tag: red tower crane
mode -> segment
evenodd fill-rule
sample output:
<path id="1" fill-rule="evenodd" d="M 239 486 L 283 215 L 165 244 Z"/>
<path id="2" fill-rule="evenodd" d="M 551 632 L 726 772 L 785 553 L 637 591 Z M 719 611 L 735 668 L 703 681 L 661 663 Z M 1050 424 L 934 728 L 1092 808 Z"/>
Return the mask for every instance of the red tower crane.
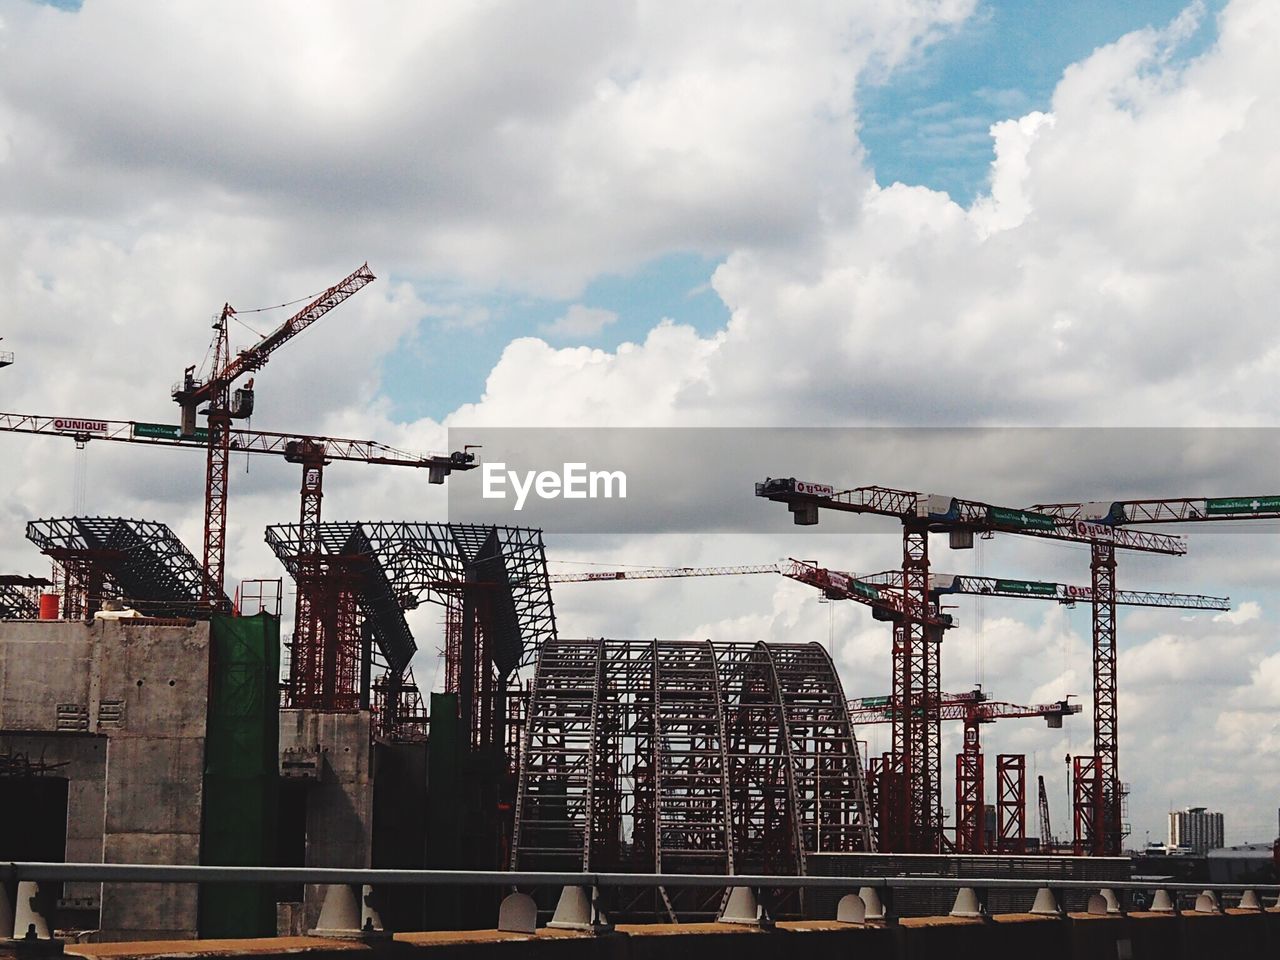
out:
<path id="1" fill-rule="evenodd" d="M 227 303 L 215 323 L 210 373 L 200 380 L 194 366 L 185 369 L 182 383 L 173 389 L 173 399 L 181 406 L 181 432 L 184 437 L 195 437 L 197 408 L 205 403 L 208 426 L 203 561 L 206 576 L 205 597 L 211 604 L 221 603 L 225 569 L 225 536 L 232 420 L 249 417 L 253 411 L 253 379 L 232 394 L 232 387 L 239 378 L 264 366 L 274 351 L 375 279 L 366 263 L 343 280 L 327 289 L 300 311 L 252 346 L 231 356 L 227 322 L 237 312 Z M 318 504 L 319 490 L 310 495 Z M 308 494 L 304 482 L 304 501 Z"/>
<path id="2" fill-rule="evenodd" d="M 1113 551 L 1115 547 L 1178 555 L 1186 552 L 1185 540 L 1162 534 L 1067 521 L 1045 513 L 997 506 L 982 502 L 876 486 L 845 489 L 789 478 L 769 478 L 755 486 L 755 496 L 786 503 L 797 525 L 817 524 L 821 508 L 899 518 L 903 530 L 902 595 L 905 615 L 894 622 L 893 667 L 895 702 L 901 706 L 894 728 L 892 757 L 893 773 L 907 784 L 902 798 L 894 803 L 894 822 L 906 825 L 905 852 L 935 852 L 942 847 L 940 778 L 939 655 L 941 632 L 929 630 L 929 532 L 948 532 L 952 548 L 972 548 L 974 533 L 1008 533 L 1087 544 L 1103 542 Z M 1100 589 L 1095 576 L 1094 593 Z"/>
<path id="3" fill-rule="evenodd" d="M 1124 820 L 1124 790 L 1118 771 L 1118 714 L 1116 681 L 1115 580 L 1117 539 L 1134 525 L 1278 519 L 1280 515 L 1280 495 L 1209 498 L 1178 498 L 1033 505 L 1032 510 L 1083 530 L 1096 530 L 1100 535 L 1091 544 L 1093 646 L 1094 754 L 1074 757 L 1074 845 L 1077 853 L 1089 852 L 1101 856 L 1120 855 L 1127 830 Z"/>
<path id="4" fill-rule="evenodd" d="M 985 796 L 984 761 L 980 739 L 980 725 L 1008 718 L 1044 718 L 1050 728 L 1061 728 L 1063 717 L 1081 712 L 1081 707 L 1066 700 L 1030 706 L 990 700 L 980 688 L 962 693 L 942 693 L 939 709 L 941 720 L 963 720 L 964 732 L 962 752 L 956 756 L 956 833 L 955 850 L 959 853 L 983 853 L 986 849 L 986 833 L 983 822 Z M 1003 853 L 1025 853 L 1025 822 L 1017 813 L 1017 796 L 1023 792 L 1016 786 L 1015 763 L 1005 762 L 999 779 L 1001 799 L 1007 801 L 999 805 L 998 850 Z M 854 724 L 892 723 L 892 697 L 865 697 L 849 701 L 850 717 Z"/>

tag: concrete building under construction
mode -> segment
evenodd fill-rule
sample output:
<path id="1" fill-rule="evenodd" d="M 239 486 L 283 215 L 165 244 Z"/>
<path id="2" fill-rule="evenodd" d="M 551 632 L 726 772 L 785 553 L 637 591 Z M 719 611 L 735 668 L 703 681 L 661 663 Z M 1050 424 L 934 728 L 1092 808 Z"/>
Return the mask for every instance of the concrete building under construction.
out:
<path id="1" fill-rule="evenodd" d="M 215 598 L 198 562 L 163 523 L 84 517 L 34 521 L 27 535 L 55 564 L 52 588 L 0 627 L 0 787 L 13 816 L 0 833 L 0 859 L 195 864 L 740 874 L 893 875 L 920 869 L 955 876 L 1123 877 L 1128 864 L 1118 859 L 940 856 L 925 862 L 878 855 L 877 790 L 894 790 L 893 777 L 869 783 L 840 677 L 819 644 L 569 639 L 558 636 L 541 532 L 517 527 L 421 523 L 316 523 L 268 527 L 266 540 L 298 587 L 293 637 L 280 639 L 278 602 L 263 612 Z M 109 939 L 297 933 L 317 925 L 321 889 L 66 883 L 59 902 L 59 923 Z M 489 925 L 499 894 L 399 887 L 381 892 L 382 919 L 398 929 Z M 656 889 L 610 905 L 618 918 L 689 921 L 715 916 L 724 886 Z M 445 690 L 423 700 L 409 666 L 418 647 L 404 612 L 428 604 L 439 607 L 444 627 Z M 777 913 L 796 916 L 831 912 L 820 889 L 777 899 Z M 903 897 L 900 909 L 928 912 L 938 905 Z"/>

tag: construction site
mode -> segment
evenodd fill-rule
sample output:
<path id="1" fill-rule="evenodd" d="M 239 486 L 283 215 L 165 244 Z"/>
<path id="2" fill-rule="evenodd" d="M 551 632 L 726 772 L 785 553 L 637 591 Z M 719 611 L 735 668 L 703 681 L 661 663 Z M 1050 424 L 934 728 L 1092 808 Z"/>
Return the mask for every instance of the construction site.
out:
<path id="1" fill-rule="evenodd" d="M 375 279 L 364 265 L 245 350 L 231 350 L 224 306 L 204 368 L 188 367 L 173 390 L 174 424 L 0 412 L 0 433 L 195 450 L 206 456 L 202 544 L 184 544 L 162 517 L 32 516 L 24 530 L 34 562 L 0 582 L 0 862 L 694 875 L 709 881 L 612 890 L 606 910 L 616 922 L 686 924 L 713 921 L 725 911 L 729 877 L 923 877 L 1087 881 L 1103 886 L 1132 880 L 1118 710 L 1117 610 L 1229 611 L 1228 597 L 1119 589 L 1117 574 L 1127 554 L 1183 555 L 1182 526 L 1280 517 L 1280 497 L 1243 495 L 1010 506 L 890 487 L 744 476 L 741 494 L 766 513 L 783 503 L 797 525 L 859 521 L 830 513 L 868 514 L 901 524 L 901 549 L 879 573 L 850 574 L 839 556 L 754 565 L 550 573 L 543 529 L 493 524 L 324 519 L 324 471 L 334 460 L 425 470 L 428 483 L 465 483 L 480 461 L 471 449 L 424 456 L 370 441 L 248 429 L 256 375 L 276 350 Z M 558 630 L 554 599 L 559 589 L 603 589 L 622 580 L 783 575 L 828 600 L 869 607 L 891 652 L 891 676 L 858 678 L 860 696 L 850 696 L 828 649 L 817 643 L 569 637 Z M 327 890 L 317 883 L 203 884 L 70 881 L 41 889 L 56 929 L 99 940 L 285 936 L 319 928 Z M 1086 702 L 1018 703 L 946 684 L 940 654 L 955 620 L 944 608 L 963 595 L 1087 606 L 1091 611 L 1092 688 Z M 301 468 L 300 500 L 261 533 L 282 570 L 278 578 L 227 583 L 231 453 L 280 458 Z M 1083 544 L 1090 561 L 1080 584 L 936 572 L 930 549 L 972 550 L 977 537 Z M 1056 727 L 1076 723 L 1093 748 L 1071 759 L 1071 807 L 1051 813 L 1043 776 L 1031 781 L 1025 754 L 983 755 L 983 726 L 1018 717 Z M 379 890 L 378 921 L 391 931 L 491 927 L 504 891 L 462 886 L 425 889 L 407 883 Z M 839 891 L 818 885 L 768 891 L 770 914 L 779 921 L 835 917 Z M 899 891 L 893 909 L 906 917 L 946 914 L 952 894 L 923 888 Z M 427 691 L 413 675 L 414 654 L 438 645 L 444 652 L 443 691 Z M 441 636 L 414 636 L 406 612 L 433 607 Z M 550 918 L 559 889 L 514 882 Z M 865 727 L 887 726 L 892 748 L 868 757 Z M 944 757 L 942 727 L 962 724 L 962 751 Z M 1014 911 L 1014 891 L 993 890 L 984 911 Z M 1088 897 L 1069 894 L 1065 907 L 1080 909 Z"/>

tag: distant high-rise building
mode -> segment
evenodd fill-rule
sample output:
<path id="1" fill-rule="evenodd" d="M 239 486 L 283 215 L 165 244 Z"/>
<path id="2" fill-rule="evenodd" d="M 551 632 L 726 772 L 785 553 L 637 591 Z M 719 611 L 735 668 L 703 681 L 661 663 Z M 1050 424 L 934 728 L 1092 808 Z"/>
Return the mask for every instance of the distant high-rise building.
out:
<path id="1" fill-rule="evenodd" d="M 1180 811 L 1169 812 L 1168 845 L 1176 847 L 1186 847 L 1201 855 L 1205 854 L 1210 850 L 1225 847 L 1222 813 L 1209 811 L 1203 807 L 1193 807 Z"/>

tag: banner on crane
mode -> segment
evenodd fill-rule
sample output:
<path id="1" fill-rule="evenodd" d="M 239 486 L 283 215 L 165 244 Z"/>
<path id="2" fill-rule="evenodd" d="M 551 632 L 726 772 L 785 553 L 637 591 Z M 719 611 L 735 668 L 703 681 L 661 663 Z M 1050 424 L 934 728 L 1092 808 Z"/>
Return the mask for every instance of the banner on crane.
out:
<path id="1" fill-rule="evenodd" d="M 988 519 L 997 524 L 1016 527 L 1022 529 L 1031 529 L 1054 530 L 1057 525 L 1055 518 L 1046 514 L 992 506 L 988 510 Z"/>
<path id="2" fill-rule="evenodd" d="M 1264 512 L 1280 511 L 1280 496 L 1261 497 L 1221 498 L 1206 500 L 1206 514 L 1210 515 L 1249 514 Z"/>
<path id="3" fill-rule="evenodd" d="M 1054 583 L 1005 579 L 996 579 L 996 592 L 1029 596 L 1058 596 L 1058 585 Z"/>
<path id="4" fill-rule="evenodd" d="M 53 422 L 53 428 L 57 431 L 67 433 L 105 435 L 108 431 L 110 425 L 107 421 L 66 418 L 55 418 Z"/>
<path id="5" fill-rule="evenodd" d="M 133 426 L 133 437 L 138 438 L 173 440 L 192 439 L 201 443 L 208 443 L 208 430 L 204 428 L 197 428 L 193 437 L 183 437 L 178 425 L 135 422 Z"/>

